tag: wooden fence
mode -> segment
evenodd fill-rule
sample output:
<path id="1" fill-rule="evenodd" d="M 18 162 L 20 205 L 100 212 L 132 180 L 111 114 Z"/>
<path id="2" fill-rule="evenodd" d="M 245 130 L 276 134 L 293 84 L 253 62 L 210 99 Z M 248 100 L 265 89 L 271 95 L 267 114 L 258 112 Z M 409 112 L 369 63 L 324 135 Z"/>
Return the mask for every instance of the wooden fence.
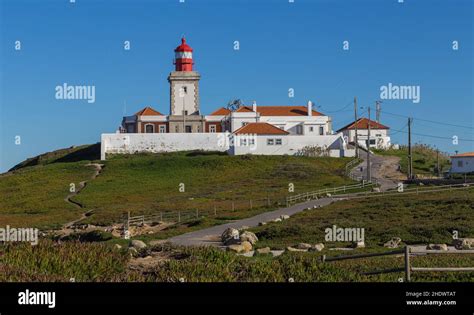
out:
<path id="1" fill-rule="evenodd" d="M 474 267 L 412 267 L 410 258 L 412 254 L 424 254 L 428 255 L 433 254 L 474 254 L 474 250 L 453 250 L 449 251 L 437 250 L 420 250 L 412 251 L 411 246 L 407 246 L 403 249 L 379 253 L 373 253 L 354 255 L 331 257 L 326 257 L 326 255 L 321 256 L 321 262 L 330 262 L 343 260 L 347 260 L 394 255 L 404 255 L 404 266 L 399 268 L 386 269 L 363 273 L 365 275 L 371 275 L 387 273 L 401 272 L 405 272 L 405 281 L 410 282 L 411 280 L 411 274 L 414 272 L 449 272 L 453 271 L 460 272 L 474 272 Z"/>

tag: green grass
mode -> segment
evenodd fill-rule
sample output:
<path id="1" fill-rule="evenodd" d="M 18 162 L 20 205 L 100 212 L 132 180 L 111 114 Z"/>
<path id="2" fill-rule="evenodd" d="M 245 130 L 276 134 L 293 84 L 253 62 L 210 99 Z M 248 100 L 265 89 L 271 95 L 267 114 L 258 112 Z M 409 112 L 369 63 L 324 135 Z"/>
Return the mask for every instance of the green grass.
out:
<path id="1" fill-rule="evenodd" d="M 0 200 L 0 221 L 13 226 L 25 226 L 45 228 L 55 227 L 80 217 L 81 213 L 92 209 L 95 213 L 84 222 L 96 224 L 108 224 L 121 221 L 127 210 L 133 215 L 152 213 L 160 211 L 192 211 L 196 209 L 210 213 L 217 208 L 217 216 L 179 225 L 160 234 L 158 238 L 254 215 L 277 207 L 284 202 L 290 182 L 295 185 L 295 193 L 353 183 L 344 176 L 344 166 L 349 159 L 278 156 L 230 156 L 220 153 L 188 152 L 161 154 L 118 155 L 109 157 L 101 174 L 72 199 L 84 205 L 84 209 L 77 209 L 64 201 L 68 193 L 70 184 L 90 179 L 94 168 L 83 166 L 95 157 L 95 145 L 51 152 L 44 155 L 33 164 L 24 162 L 13 172 L 0 175 L 0 194 L 5 197 Z M 184 184 L 184 192 L 179 191 L 180 183 Z M 266 206 L 266 197 L 270 198 L 270 207 Z M 234 212 L 231 205 L 234 201 Z"/>
<path id="2" fill-rule="evenodd" d="M 70 184 L 73 183 L 78 187 L 80 181 L 88 180 L 94 172 L 93 168 L 84 166 L 86 162 L 73 162 L 69 163 L 58 163 L 28 167 L 16 170 L 16 171 L 0 175 L 0 217 L 0 221 L 2 225 L 49 228 L 58 227 L 60 224 L 80 217 L 81 210 L 64 201 L 64 198 L 69 194 Z"/>
<path id="3" fill-rule="evenodd" d="M 419 144 L 412 145 L 413 163 L 413 167 L 415 174 L 423 174 L 436 175 L 437 153 L 435 149 L 427 145 Z M 390 156 L 395 156 L 400 158 L 400 163 L 401 171 L 406 174 L 408 173 L 408 149 L 406 146 L 402 146 L 399 150 L 392 149 L 386 150 L 374 150 L 375 153 L 379 155 Z M 439 152 L 440 170 L 444 171 L 448 170 L 450 166 L 449 158 L 444 152 Z"/>
<path id="4" fill-rule="evenodd" d="M 310 210 L 294 215 L 290 220 L 286 220 L 280 223 L 274 223 L 252 229 L 259 238 L 258 247 L 284 248 L 301 242 L 314 243 L 322 242 L 329 246 L 345 246 L 349 244 L 333 243 L 325 241 L 325 229 L 333 226 L 353 228 L 364 228 L 366 247 L 375 249 L 379 248 L 393 237 L 400 237 L 405 244 L 436 243 L 452 244 L 452 230 L 458 230 L 460 237 L 472 237 L 474 233 L 474 217 L 472 213 L 474 206 L 474 189 L 460 191 L 428 193 L 416 195 L 405 195 L 343 201 L 337 202 L 323 208 Z"/>
<path id="5" fill-rule="evenodd" d="M 155 213 L 159 211 L 198 210 L 210 212 L 216 206 L 219 220 L 235 219 L 252 215 L 269 209 L 264 207 L 266 197 L 270 198 L 272 207 L 276 207 L 278 202 L 282 203 L 287 194 L 290 182 L 295 185 L 295 193 L 321 188 L 337 186 L 352 183 L 352 181 L 344 177 L 344 166 L 348 159 L 295 157 L 285 156 L 230 156 L 219 154 L 184 153 L 154 155 L 146 154 L 113 157 L 108 160 L 101 175 L 95 180 L 79 195 L 75 199 L 90 209 L 96 209 L 95 214 L 88 221 L 100 224 L 105 224 L 118 219 L 129 210 L 132 214 Z M 179 192 L 180 184 L 184 185 L 185 192 Z M 250 211 L 249 200 L 253 201 L 253 209 Z M 235 204 L 234 211 L 230 208 L 233 200 Z"/>

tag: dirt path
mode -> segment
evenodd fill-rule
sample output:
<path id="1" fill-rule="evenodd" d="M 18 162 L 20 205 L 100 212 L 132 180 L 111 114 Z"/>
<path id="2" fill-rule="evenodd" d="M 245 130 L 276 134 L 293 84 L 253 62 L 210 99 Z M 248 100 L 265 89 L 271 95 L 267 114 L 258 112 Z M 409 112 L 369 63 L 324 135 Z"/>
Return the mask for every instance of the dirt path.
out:
<path id="1" fill-rule="evenodd" d="M 399 166 L 400 158 L 392 156 L 383 156 L 371 154 L 371 175 L 374 180 L 375 178 L 380 185 L 381 191 L 385 191 L 389 189 L 393 189 L 397 187 L 398 183 L 406 179 L 406 175 L 399 171 Z M 360 156 L 364 161 L 354 168 L 351 173 L 357 177 L 366 178 L 367 162 L 367 152 L 360 150 Z"/>
<path id="2" fill-rule="evenodd" d="M 82 209 L 83 205 L 80 203 L 71 199 L 81 192 L 86 186 L 87 182 L 91 180 L 93 180 L 99 175 L 102 170 L 104 164 L 94 163 L 90 163 L 85 165 L 86 167 L 91 166 L 92 166 L 96 169 L 94 173 L 88 181 L 87 181 L 82 181 L 79 183 L 79 187 L 73 192 L 67 195 L 65 199 L 64 199 L 67 203 L 71 204 L 77 208 Z M 63 225 L 63 229 L 68 229 L 75 224 L 83 220 L 93 214 L 93 210 L 89 210 L 89 211 L 82 213 L 81 217 L 73 221 L 67 223 Z"/>

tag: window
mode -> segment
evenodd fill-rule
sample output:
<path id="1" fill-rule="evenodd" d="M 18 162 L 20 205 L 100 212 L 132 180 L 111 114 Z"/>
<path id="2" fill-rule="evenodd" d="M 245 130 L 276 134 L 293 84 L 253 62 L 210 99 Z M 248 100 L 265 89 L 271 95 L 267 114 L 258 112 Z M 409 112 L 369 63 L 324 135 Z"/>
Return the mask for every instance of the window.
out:
<path id="1" fill-rule="evenodd" d="M 303 126 L 301 125 L 297 125 L 296 128 L 296 133 L 300 135 L 303 134 Z"/>
<path id="2" fill-rule="evenodd" d="M 319 135 L 324 135 L 324 127 L 319 127 Z"/>
<path id="3" fill-rule="evenodd" d="M 183 91 L 186 95 L 187 93 L 187 88 L 185 85 L 183 88 Z"/>
<path id="4" fill-rule="evenodd" d="M 188 133 L 192 133 L 192 126 L 188 125 L 186 125 L 185 128 L 185 132 Z"/>
<path id="5" fill-rule="evenodd" d="M 154 125 L 150 124 L 146 124 L 148 125 L 145 125 L 145 133 L 154 133 Z"/>
<path id="6" fill-rule="evenodd" d="M 370 139 L 370 145 L 375 145 L 376 144 L 376 140 L 374 139 Z"/>
<path id="7" fill-rule="evenodd" d="M 267 145 L 274 145 L 274 139 L 267 139 Z"/>
<path id="8" fill-rule="evenodd" d="M 164 125 L 160 125 L 159 128 L 159 133 L 166 133 L 166 126 Z"/>
<path id="9" fill-rule="evenodd" d="M 127 133 L 134 133 L 135 131 L 135 125 L 133 124 L 127 124 Z"/>
<path id="10" fill-rule="evenodd" d="M 216 131 L 216 125 L 211 125 L 208 127 L 210 127 L 209 131 L 212 133 L 215 133 Z"/>
<path id="11" fill-rule="evenodd" d="M 255 139 L 251 138 L 253 139 L 249 139 L 249 145 L 253 146 L 254 144 L 255 146 Z"/>
<path id="12" fill-rule="evenodd" d="M 246 146 L 247 144 L 247 139 L 240 139 L 240 146 Z"/>
<path id="13" fill-rule="evenodd" d="M 179 132 L 179 128 L 177 124 L 175 127 L 175 132 L 178 133 Z"/>
<path id="14" fill-rule="evenodd" d="M 459 167 L 463 167 L 463 162 L 464 161 L 460 160 L 458 161 L 457 162 L 457 166 Z"/>
<path id="15" fill-rule="evenodd" d="M 314 131 L 314 127 L 309 127 L 309 131 L 312 132 Z"/>
<path id="16" fill-rule="evenodd" d="M 282 145 L 282 139 L 280 138 L 276 139 L 275 140 L 275 144 L 278 145 Z"/>
<path id="17" fill-rule="evenodd" d="M 188 115 L 188 111 L 187 110 L 183 110 L 183 115 Z"/>

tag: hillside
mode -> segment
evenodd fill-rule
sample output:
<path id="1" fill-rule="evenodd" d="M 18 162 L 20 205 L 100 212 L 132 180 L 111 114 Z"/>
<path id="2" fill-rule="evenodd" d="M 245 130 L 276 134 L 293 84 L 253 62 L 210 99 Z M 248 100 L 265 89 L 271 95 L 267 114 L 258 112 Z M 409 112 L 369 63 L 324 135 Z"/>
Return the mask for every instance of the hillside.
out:
<path id="1" fill-rule="evenodd" d="M 427 145 L 419 144 L 412 145 L 413 161 L 413 165 L 414 173 L 420 176 L 427 175 L 436 175 L 437 153 L 436 149 Z M 386 150 L 374 150 L 375 153 L 379 155 L 392 156 L 400 157 L 400 163 L 401 171 L 406 174 L 408 173 L 408 150 L 407 146 L 401 146 L 399 150 L 392 149 Z M 449 170 L 450 166 L 449 156 L 443 152 L 439 152 L 439 159 L 441 172 Z"/>
<path id="2" fill-rule="evenodd" d="M 269 209 L 263 206 L 270 200 L 270 207 L 276 207 L 288 193 L 289 184 L 294 184 L 296 193 L 314 189 L 344 185 L 352 182 L 344 176 L 344 166 L 349 159 L 296 157 L 284 156 L 230 156 L 220 153 L 186 152 L 167 154 L 116 155 L 104 162 L 104 169 L 97 178 L 88 182 L 86 187 L 76 196 L 71 199 L 84 206 L 80 210 L 63 200 L 69 192 L 70 184 L 87 180 L 92 176 L 94 169 L 86 166 L 93 155 L 85 153 L 92 151 L 93 146 L 86 146 L 71 152 L 62 151 L 49 153 L 41 158 L 33 159 L 20 164 L 15 171 L 0 176 L 0 194 L 7 197 L 0 200 L 0 219 L 8 224 L 46 227 L 57 226 L 78 217 L 85 211 L 94 210 L 94 215 L 88 219 L 88 223 L 107 224 L 119 221 L 128 210 L 132 215 L 162 211 L 167 211 L 216 208 L 219 220 L 223 221 L 234 218 L 248 216 Z M 179 192 L 180 184 L 184 184 L 184 192 Z M 250 199 L 254 203 L 249 207 Z M 232 212 L 232 201 L 235 207 Z"/>

